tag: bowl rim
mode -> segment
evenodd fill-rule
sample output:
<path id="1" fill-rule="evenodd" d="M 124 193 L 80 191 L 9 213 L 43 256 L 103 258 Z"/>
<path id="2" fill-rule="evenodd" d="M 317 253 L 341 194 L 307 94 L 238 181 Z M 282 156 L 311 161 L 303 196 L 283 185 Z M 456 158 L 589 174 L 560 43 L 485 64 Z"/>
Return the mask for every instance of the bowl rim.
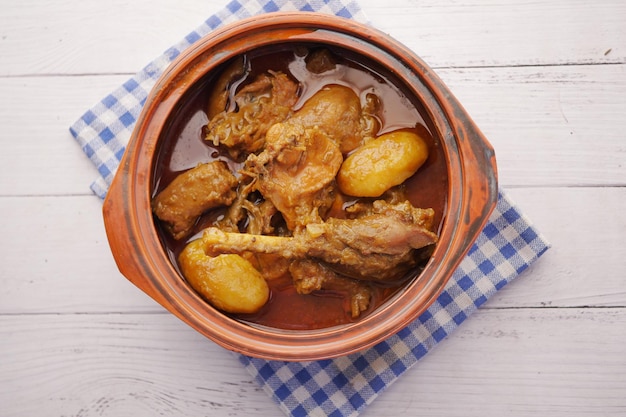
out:
<path id="1" fill-rule="evenodd" d="M 174 59 L 158 80 L 149 94 L 105 201 L 103 211 L 107 235 L 118 267 L 128 279 L 174 314 L 204 335 L 226 348 L 246 355 L 276 360 L 314 360 L 346 355 L 372 346 L 400 330 L 414 320 L 434 302 L 487 220 L 497 201 L 497 176 L 493 149 L 446 86 L 423 61 L 404 45 L 374 28 L 348 19 L 314 12 L 277 12 L 249 18 L 223 27 L 200 39 Z M 256 47 L 285 42 L 312 42 L 332 44 L 362 54 L 388 68 L 395 61 L 395 76 L 405 83 L 409 80 L 418 84 L 406 84 L 408 90 L 417 95 L 442 142 L 448 169 L 448 201 L 439 243 L 420 276 L 389 301 L 359 321 L 334 328 L 305 331 L 292 331 L 254 326 L 226 316 L 201 299 L 181 278 L 161 245 L 150 208 L 152 171 L 157 155 L 160 120 L 165 120 L 185 93 L 185 88 L 201 79 L 207 72 L 243 51 L 251 41 L 256 41 Z"/>

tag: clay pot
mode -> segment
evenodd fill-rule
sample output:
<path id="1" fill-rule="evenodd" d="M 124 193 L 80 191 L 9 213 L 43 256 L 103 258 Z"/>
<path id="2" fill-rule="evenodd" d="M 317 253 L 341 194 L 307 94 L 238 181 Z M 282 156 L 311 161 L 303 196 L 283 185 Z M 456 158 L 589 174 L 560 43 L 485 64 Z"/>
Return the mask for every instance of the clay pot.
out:
<path id="1" fill-rule="evenodd" d="M 427 65 L 410 50 L 388 36 L 370 27 L 344 19 L 321 14 L 292 12 L 269 14 L 241 21 L 218 30 L 195 43 L 172 63 L 157 82 L 147 100 L 104 204 L 104 220 L 112 252 L 120 270 L 129 280 L 168 310 L 202 334 L 225 348 L 248 355 L 270 359 L 294 361 L 315 360 L 348 354 L 371 346 L 395 333 L 417 318 L 437 297 L 485 224 L 497 201 L 497 175 L 493 149 L 449 90 Z M 227 316 L 203 301 L 177 272 L 163 248 L 152 216 L 150 202 L 153 189 L 153 175 L 160 135 L 189 89 L 194 89 L 207 74 L 233 57 L 256 48 L 286 42 L 309 42 L 338 46 L 372 60 L 391 73 L 423 104 L 430 128 L 442 143 L 446 160 L 449 187 L 443 225 L 436 248 L 422 274 L 375 311 L 356 323 L 326 329 L 306 331 L 290 331 L 250 325 Z"/>

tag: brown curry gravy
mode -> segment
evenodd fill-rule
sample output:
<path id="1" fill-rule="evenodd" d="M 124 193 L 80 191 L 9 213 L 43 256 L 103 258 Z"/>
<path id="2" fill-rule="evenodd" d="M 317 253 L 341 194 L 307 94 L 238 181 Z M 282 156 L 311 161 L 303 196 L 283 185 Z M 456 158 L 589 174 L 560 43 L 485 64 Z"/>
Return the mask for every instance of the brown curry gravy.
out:
<path id="1" fill-rule="evenodd" d="M 399 129 L 414 130 L 429 143 L 429 158 L 416 174 L 404 182 L 410 202 L 415 206 L 423 208 L 432 207 L 436 214 L 435 223 L 440 229 L 446 204 L 447 186 L 447 172 L 443 152 L 438 138 L 433 138 L 421 113 L 419 103 L 411 101 L 399 86 L 392 82 L 392 77 L 375 70 L 375 66 L 357 63 L 349 51 L 330 48 L 337 62 L 336 70 L 321 74 L 314 74 L 307 71 L 305 61 L 307 52 L 313 50 L 308 45 L 288 44 L 282 47 L 248 54 L 245 58 L 249 63 L 250 71 L 232 89 L 255 79 L 257 75 L 269 70 L 285 72 L 300 83 L 299 98 L 296 109 L 309 97 L 325 85 L 333 83 L 351 87 L 361 98 L 363 105 L 366 93 L 374 93 L 379 97 L 382 107 L 379 116 L 380 129 L 378 135 Z M 320 291 L 307 295 L 297 294 L 288 275 L 268 282 L 271 292 L 269 302 L 258 312 L 251 315 L 238 315 L 239 319 L 252 323 L 281 329 L 317 329 L 349 323 L 364 317 L 383 303 L 392 295 L 407 284 L 407 280 L 381 285 L 372 283 L 372 297 L 369 308 L 354 320 L 350 315 L 349 296 L 335 291 Z M 205 140 L 203 130 L 208 121 L 206 110 L 213 79 L 209 78 L 182 100 L 161 138 L 153 180 L 153 196 L 162 190 L 179 174 L 201 163 L 217 159 L 225 161 L 235 174 L 242 162 L 231 160 L 228 155 Z M 159 221 L 155 218 L 162 242 L 174 266 L 178 269 L 176 258 L 187 243 L 198 235 L 204 228 L 224 213 L 224 209 L 216 209 L 202 215 L 189 238 L 177 241 L 172 238 L 158 225 Z M 345 197 L 346 205 L 359 199 Z M 341 211 L 334 210 L 333 216 L 342 217 Z"/>

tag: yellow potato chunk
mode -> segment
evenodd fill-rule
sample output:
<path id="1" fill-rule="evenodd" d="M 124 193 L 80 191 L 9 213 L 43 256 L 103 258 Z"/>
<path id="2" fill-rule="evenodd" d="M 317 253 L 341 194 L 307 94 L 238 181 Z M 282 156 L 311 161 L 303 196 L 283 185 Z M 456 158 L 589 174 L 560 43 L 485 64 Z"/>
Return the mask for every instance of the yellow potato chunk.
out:
<path id="1" fill-rule="evenodd" d="M 378 197 L 391 188 L 402 183 L 416 172 L 428 158 L 428 147 L 423 138 L 413 132 L 405 131 L 397 131 L 385 134 L 362 145 L 345 159 L 337 175 L 337 182 L 340 190 L 345 194 L 357 197 Z"/>
<path id="2" fill-rule="evenodd" d="M 179 256 L 179 262 L 183 275 L 192 287 L 209 303 L 220 310 L 231 313 L 253 313 L 259 310 L 267 301 L 269 297 L 269 288 L 263 277 L 252 265 L 249 261 L 236 254 L 223 254 L 213 257 L 206 254 L 202 238 L 189 242 Z"/>

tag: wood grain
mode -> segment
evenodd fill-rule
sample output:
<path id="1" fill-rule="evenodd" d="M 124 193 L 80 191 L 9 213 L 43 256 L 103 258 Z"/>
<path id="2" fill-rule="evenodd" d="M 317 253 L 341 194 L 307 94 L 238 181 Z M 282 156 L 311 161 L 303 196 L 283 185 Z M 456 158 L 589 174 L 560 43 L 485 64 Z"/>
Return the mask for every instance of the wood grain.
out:
<path id="1" fill-rule="evenodd" d="M 365 412 L 362 416 L 385 416 L 385 410 L 398 410 L 394 415 L 463 416 L 543 415 L 558 416 L 623 416 L 626 412 L 626 403 L 622 394 L 626 391 L 626 381 L 623 377 L 626 367 L 623 357 L 623 329 L 626 324 L 625 309 L 515 309 L 501 310 L 481 309 L 460 328 L 405 375 L 402 382 L 394 385 Z"/>
<path id="2" fill-rule="evenodd" d="M 486 136 L 495 147 L 499 168 L 500 183 L 504 186 L 563 186 L 626 185 L 626 147 L 624 141 L 626 129 L 626 84 L 626 64 L 614 65 L 580 65 L 450 70 L 440 70 L 441 76 L 465 107 Z"/>
<path id="3" fill-rule="evenodd" d="M 626 64 L 620 65 L 583 65 L 544 67 L 446 69 L 437 71 L 495 147 L 499 168 L 500 183 L 504 186 L 537 186 L 626 185 L 626 150 L 623 139 L 626 128 L 626 84 Z M 84 156 L 69 133 L 69 125 L 79 118 L 84 111 L 126 80 L 128 76 L 47 77 L 0 78 L 0 96 L 14 98 L 0 103 L 0 122 L 4 127 L 6 152 L 0 153 L 0 195 L 90 194 L 89 185 L 97 173 Z"/>
<path id="4" fill-rule="evenodd" d="M 13 359 L 0 362 L 0 402 L 4 408 L 3 416 L 50 415 L 86 416 L 153 415 L 202 415 L 259 416 L 280 415 L 278 409 L 254 383 L 232 355 L 203 338 L 169 314 L 125 315 L 109 314 L 0 316 L 0 357 Z M 623 360 L 623 329 L 626 324 L 625 309 L 523 309 L 495 310 L 486 308 L 480 310 L 405 375 L 364 411 L 363 416 L 399 415 L 464 416 L 549 414 L 554 416 L 623 415 L 626 409 L 622 394 L 626 389 L 626 364 Z"/>
<path id="5" fill-rule="evenodd" d="M 626 187 L 542 188 L 515 188 L 508 190 L 508 194 L 518 203 L 527 217 L 536 224 L 552 245 L 546 255 L 521 276 L 490 299 L 490 307 L 544 306 L 549 307 L 576 307 L 589 306 L 626 307 L 626 279 L 622 271 L 626 271 L 626 217 L 620 214 L 626 206 Z"/>
<path id="6" fill-rule="evenodd" d="M 472 0 L 358 0 L 374 24 L 414 49 L 446 82 L 496 148 L 501 184 L 553 245 L 540 260 L 502 290 L 366 409 L 362 416 L 626 416 L 626 331 L 626 214 L 626 24 L 626 3 L 619 0 L 588 1 Z M 97 173 L 69 134 L 68 127 L 89 107 L 225 5 L 224 0 L 57 1 L 29 0 L 5 3 L 0 14 L 0 187 L 0 254 L 0 415 L 5 416 L 118 416 L 122 415 L 275 416 L 283 414 L 231 355 L 167 313 L 120 275 L 109 252 L 101 217 L 101 203 L 87 187 Z"/>
<path id="7" fill-rule="evenodd" d="M 626 10 L 626 4 L 618 0 L 595 1 L 592 8 L 588 1 L 553 0 L 545 2 L 518 0 L 508 2 L 479 0 L 446 2 L 409 0 L 396 0 L 381 2 L 377 0 L 360 0 L 361 5 L 374 25 L 405 43 L 434 67 L 467 67 L 607 63 L 626 63 L 626 47 L 618 41 L 626 36 L 623 20 Z M 0 55 L 4 56 L 0 75 L 13 76 L 40 74 L 99 74 L 134 73 L 197 27 L 209 16 L 226 4 L 218 0 L 203 1 L 187 0 L 172 2 L 128 2 L 121 0 L 102 2 L 91 0 L 80 2 L 62 1 L 55 4 L 54 19 L 50 19 L 50 5 L 44 0 L 27 0 L 5 4 L 0 19 Z"/>
<path id="8" fill-rule="evenodd" d="M 48 415 L 88 416 L 151 415 L 212 415 L 219 413 L 234 415 L 277 415 L 277 408 L 254 382 L 232 354 L 205 339 L 169 314 L 129 315 L 108 314 L 102 315 L 44 315 L 0 316 L 0 336 L 4 342 L 0 348 L 1 357 L 11 357 L 0 365 L 0 402 L 3 406 L 3 416 Z"/>
<path id="9" fill-rule="evenodd" d="M 225 4 L 218 0 L 199 1 L 195 0 L 163 1 L 135 1 L 113 0 L 104 2 L 89 0 L 80 2 L 64 0 L 58 2 L 53 6 L 43 0 L 26 0 L 3 4 L 3 11 L 0 15 L 0 53 L 3 57 L 0 75 L 7 76 L 78 74 L 104 74 L 135 73 L 175 43 L 182 39 Z"/>
<path id="10" fill-rule="evenodd" d="M 5 151 L 0 153 L 0 195 L 10 196 L 92 194 L 88 186 L 98 173 L 70 134 L 69 127 L 89 108 L 126 80 L 128 76 L 77 77 L 36 77 L 0 78 L 0 97 L 11 98 L 0 101 L 0 123 L 3 127 L 1 135 Z"/>
<path id="11" fill-rule="evenodd" d="M 387 32 L 408 46 L 435 68 L 448 67 L 521 66 L 614 63 L 626 63 L 626 48 L 619 42 L 626 34 L 623 18 L 626 13 L 626 4 L 618 0 L 604 0 L 591 4 L 582 0 L 553 0 L 538 2 L 527 0 L 502 1 L 498 0 L 465 0 L 442 2 L 435 0 L 394 0 L 381 2 L 369 0 L 363 4 L 375 26 Z"/>
<path id="12" fill-rule="evenodd" d="M 0 313 L 19 313 L 161 312 L 162 308 L 125 280 L 118 271 L 108 248 L 101 216 L 101 201 L 93 196 L 32 197 L 5 197 L 0 199 L 0 218 L 12 219 L 22 217 L 30 219 L 29 223 L 9 222 L 5 225 L 0 247 L 5 259 L 0 275 L 1 294 Z M 521 209 L 539 228 L 553 245 L 548 254 L 512 283 L 494 296 L 490 302 L 490 307 L 543 307 L 626 306 L 623 275 L 611 271 L 626 271 L 626 242 L 623 238 L 626 227 L 626 218 L 613 215 L 626 206 L 626 187 L 545 188 L 511 188 L 507 193 L 517 202 L 523 202 Z M 36 252 L 24 251 L 34 243 L 38 246 Z"/>

